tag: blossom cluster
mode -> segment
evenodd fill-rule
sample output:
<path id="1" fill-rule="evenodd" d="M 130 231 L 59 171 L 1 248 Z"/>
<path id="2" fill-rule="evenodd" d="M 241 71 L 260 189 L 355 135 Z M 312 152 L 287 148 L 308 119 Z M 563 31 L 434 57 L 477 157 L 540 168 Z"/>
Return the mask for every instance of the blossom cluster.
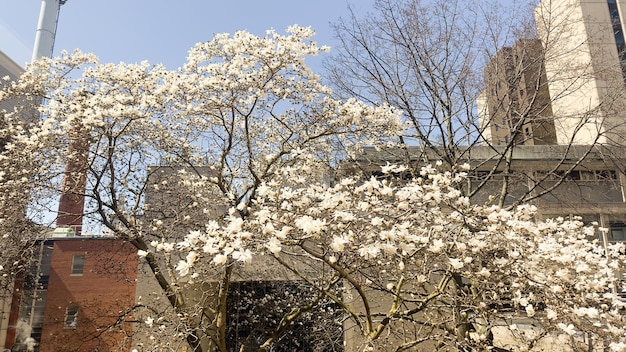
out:
<path id="1" fill-rule="evenodd" d="M 553 219 L 541 222 L 535 219 L 537 210 L 534 206 L 524 205 L 508 210 L 492 205 L 473 205 L 459 190 L 459 185 L 467 177 L 461 166 L 458 171 L 439 171 L 437 166 L 426 166 L 414 172 L 409 181 L 390 178 L 342 179 L 332 186 L 323 183 L 297 184 L 275 181 L 262 184 L 246 218 L 229 216 L 223 224 L 212 223 L 209 231 L 195 232 L 176 245 L 193 255 L 195 263 L 208 262 L 220 265 L 233 265 L 234 261 L 254 261 L 264 255 L 272 256 L 284 263 L 295 256 L 300 263 L 291 268 L 321 289 L 329 278 L 319 273 L 327 270 L 343 277 L 349 282 L 346 296 L 369 289 L 379 290 L 379 294 L 360 298 L 365 301 L 386 296 L 407 302 L 428 302 L 427 297 L 450 295 L 455 285 L 465 293 L 454 297 L 469 312 L 474 323 L 512 319 L 517 316 L 535 319 L 548 334 L 576 334 L 586 332 L 607 337 L 616 343 L 622 342 L 626 332 L 621 323 L 621 310 L 624 306 L 616 292 L 620 289 L 619 270 L 624 264 L 624 246 L 619 244 L 600 246 L 593 227 L 587 227 L 578 219 Z M 409 308 L 386 313 L 400 321 L 416 319 L 414 314 L 430 314 L 427 303 L 422 306 L 405 303 Z M 383 170 L 389 175 L 411 169 L 388 164 Z M 193 262 L 188 261 L 178 270 L 182 276 L 194 272 Z M 303 275 L 303 263 L 320 269 L 315 275 Z M 494 307 L 511 305 L 514 313 L 504 313 Z M 485 343 L 486 334 L 478 334 L 475 343 Z M 442 310 L 441 304 L 433 304 L 433 310 Z M 354 309 L 345 301 L 346 310 Z"/>

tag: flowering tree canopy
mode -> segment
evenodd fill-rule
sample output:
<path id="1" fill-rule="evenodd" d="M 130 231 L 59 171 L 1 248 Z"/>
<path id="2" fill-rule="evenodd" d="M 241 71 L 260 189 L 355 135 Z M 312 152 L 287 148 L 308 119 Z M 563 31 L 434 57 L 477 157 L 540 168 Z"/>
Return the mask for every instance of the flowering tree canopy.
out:
<path id="1" fill-rule="evenodd" d="M 189 254 L 176 267 L 181 275 L 198 275 L 195 264 L 210 262 L 215 266 L 232 265 L 228 260 L 253 261 L 257 255 L 271 256 L 303 280 L 334 300 L 349 318 L 355 344 L 361 348 L 391 346 L 396 350 L 434 346 L 473 349 L 513 346 L 519 349 L 529 349 L 542 343 L 542 339 L 567 337 L 565 343 L 579 349 L 582 342 L 574 337 L 586 332 L 617 351 L 624 347 L 623 304 L 615 292 L 619 287 L 618 268 L 624 264 L 624 245 L 599 246 L 593 227 L 583 227 L 581 221 L 558 219 L 541 222 L 534 221 L 534 206 L 522 206 L 510 211 L 488 205 L 472 205 L 455 187 L 466 177 L 464 172 L 442 172 L 428 165 L 407 182 L 400 184 L 374 178 L 360 182 L 349 177 L 332 186 L 321 184 L 263 184 L 246 220 L 232 214 L 222 226 L 212 221 L 204 231 L 193 232 L 175 246 Z M 507 340 L 503 337 L 518 333 L 515 322 L 532 320 L 538 330 L 521 333 L 519 340 Z M 406 168 L 391 165 L 383 168 L 386 172 L 406 172 Z"/>
<path id="2" fill-rule="evenodd" d="M 160 289 L 140 299 L 135 316 L 151 337 L 140 344 L 146 349 L 164 350 L 181 340 L 196 351 L 235 349 L 229 343 L 229 287 L 247 280 L 274 280 L 266 286 L 283 289 L 284 305 L 249 329 L 258 334 L 235 343 L 237 348 L 269 350 L 307 316 L 318 332 L 322 326 L 339 325 L 348 348 L 371 349 L 385 345 L 399 350 L 424 347 L 469 349 L 507 346 L 506 331 L 512 331 L 520 316 L 536 322 L 537 330 L 517 336 L 515 343 L 528 349 L 550 337 L 571 337 L 571 346 L 577 346 L 581 332 L 616 350 L 624 340 L 617 272 L 624 259 L 620 245 L 601 247 L 579 221 L 534 222 L 534 208 L 524 205 L 508 211 L 492 205 L 472 205 L 456 187 L 465 178 L 464 165 L 441 171 L 438 164 L 418 170 L 392 165 L 382 166 L 383 178 L 331 180 L 330 173 L 363 145 L 383 145 L 398 134 L 402 126 L 397 112 L 383 104 L 372 106 L 354 99 L 338 100 L 305 65 L 305 57 L 324 51 L 311 40 L 312 30 L 293 26 L 285 37 L 271 30 L 262 38 L 245 32 L 218 36 L 191 49 L 186 65 L 175 71 L 147 64 L 99 64 L 94 56 L 80 52 L 35 62 L 27 73 L 0 93 L 0 99 L 19 96 L 46 100 L 39 108 L 42 118 L 31 124 L 19 123 L 19 111 L 3 113 L 2 136 L 7 136 L 0 161 L 10 182 L 0 182 L 1 220 L 7 227 L 23 217 L 3 210 L 11 202 L 31 193 L 30 215 L 50 211 L 47 201 L 62 191 L 86 198 L 84 214 L 92 228 L 102 227 L 115 236 L 134 244 Z M 60 184 L 62 177 L 86 180 L 69 186 Z M 396 182 L 392 176 L 398 174 L 410 175 Z M 297 282 L 296 287 L 276 282 Z M 271 294 L 257 300 L 267 303 Z"/>
<path id="3" fill-rule="evenodd" d="M 319 178 L 327 177 L 329 168 L 362 143 L 375 144 L 397 134 L 401 126 L 398 115 L 385 105 L 371 106 L 353 99 L 339 100 L 332 98 L 331 92 L 305 64 L 305 58 L 327 50 L 310 40 L 314 32 L 309 28 L 291 27 L 284 36 L 271 30 L 261 37 L 245 32 L 219 35 L 190 49 L 186 65 L 174 71 L 144 62 L 137 64 L 100 64 L 94 55 L 77 52 L 35 62 L 23 76 L 1 91 L 0 100 L 25 96 L 34 101 L 45 101 L 38 107 L 41 118 L 30 124 L 23 122 L 20 109 L 3 113 L 2 136 L 9 136 L 2 150 L 3 178 L 18 181 L 2 182 L 4 206 L 31 193 L 30 214 L 37 218 L 50 221 L 50 213 L 56 211 L 50 201 L 61 193 L 74 195 L 74 201 L 85 198 L 85 209 L 78 214 L 58 214 L 57 218 L 84 216 L 88 230 L 107 232 L 131 242 L 140 250 L 146 252 L 152 242 L 164 243 L 182 236 L 190 229 L 202 228 L 209 219 L 217 219 L 225 209 L 232 207 L 246 208 L 256 198 L 259 186 L 274 179 L 299 160 L 313 159 L 323 162 L 309 172 Z M 170 261 L 162 262 L 149 253 L 145 257 L 157 282 L 177 314 L 185 318 L 190 305 L 171 270 Z M 184 333 L 195 349 L 201 349 L 201 336 L 212 336 L 222 350 L 226 332 L 221 326 L 215 334 L 185 321 Z M 218 324 L 225 324 L 226 294 L 232 269 L 222 272 Z M 2 216 L 9 229 L 22 217 L 19 211 Z M 169 177 L 161 172 L 168 168 L 173 171 Z"/>

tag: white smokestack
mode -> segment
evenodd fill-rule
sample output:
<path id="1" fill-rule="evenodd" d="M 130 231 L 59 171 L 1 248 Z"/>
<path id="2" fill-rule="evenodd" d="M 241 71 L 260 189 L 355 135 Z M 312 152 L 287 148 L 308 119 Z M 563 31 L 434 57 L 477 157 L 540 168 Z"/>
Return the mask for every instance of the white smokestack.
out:
<path id="1" fill-rule="evenodd" d="M 58 18 L 60 9 L 60 6 L 66 2 L 66 0 L 42 0 L 42 2 L 38 24 L 33 52 L 32 61 L 34 61 L 42 57 L 52 57 Z"/>

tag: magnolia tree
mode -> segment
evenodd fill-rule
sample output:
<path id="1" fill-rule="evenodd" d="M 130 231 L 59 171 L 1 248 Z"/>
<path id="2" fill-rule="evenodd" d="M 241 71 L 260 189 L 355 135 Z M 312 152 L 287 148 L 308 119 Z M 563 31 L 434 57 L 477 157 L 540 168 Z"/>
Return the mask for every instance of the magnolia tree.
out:
<path id="1" fill-rule="evenodd" d="M 302 182 L 301 167 L 282 171 L 282 181 L 263 182 L 258 189 L 258 195 L 246 210 L 250 215 L 243 219 L 234 208 L 223 224 L 213 221 L 204 230 L 191 232 L 183 241 L 172 245 L 187 254 L 175 268 L 181 276 L 201 277 L 209 271 L 271 257 L 317 291 L 318 295 L 331 299 L 345 317 L 344 332 L 348 350 L 487 350 L 529 350 L 556 343 L 575 350 L 587 350 L 589 339 L 595 348 L 602 347 L 617 351 L 626 348 L 623 315 L 624 304 L 616 293 L 620 288 L 618 270 L 624 263 L 624 244 L 599 246 L 593 227 L 583 227 L 581 221 L 558 219 L 542 222 L 534 221 L 535 209 L 531 206 L 521 206 L 510 211 L 494 206 L 472 205 L 456 188 L 466 177 L 465 171 L 443 172 L 427 165 L 405 182 L 399 183 L 373 178 L 368 180 L 344 179 L 334 185 Z M 295 323 L 304 308 L 295 306 L 290 314 L 284 316 L 281 325 L 287 326 Z M 403 167 L 389 165 L 382 168 L 385 175 L 408 171 Z M 274 341 L 270 338 L 259 349 L 264 350 Z"/>
<path id="2" fill-rule="evenodd" d="M 3 91 L 1 96 L 45 97 L 40 120 L 25 130 L 3 130 L 8 139 L 0 160 L 10 167 L 11 159 L 25 163 L 11 185 L 14 199 L 28 191 L 32 196 L 29 215 L 46 214 L 49 198 L 62 192 L 85 198 L 83 215 L 88 229 L 106 232 L 135 245 L 146 270 L 137 286 L 141 291 L 136 306 L 110 324 L 139 321 L 132 345 L 139 350 L 179 350 L 182 344 L 193 350 L 335 350 L 348 349 L 473 348 L 519 346 L 527 349 L 550 339 L 562 339 L 576 348 L 585 332 L 595 344 L 620 348 L 624 334 L 620 323 L 617 272 L 622 259 L 618 246 L 599 247 L 577 221 L 534 222 L 532 208 L 522 207 L 506 211 L 496 207 L 471 205 L 456 188 L 465 175 L 448 162 L 448 171 L 430 167 L 417 172 L 397 166 L 384 166 L 383 175 L 407 174 L 402 184 L 376 179 L 346 179 L 333 184 L 330 171 L 365 144 L 379 146 L 397 138 L 402 127 L 398 114 L 385 104 L 371 105 L 352 99 L 338 100 L 305 65 L 305 58 L 325 50 L 311 41 L 312 30 L 293 26 L 285 36 L 270 30 L 263 38 L 244 32 L 220 35 L 191 49 L 186 65 L 175 71 L 147 64 L 99 64 L 93 55 L 76 53 L 34 63 L 22 78 Z M 535 330 L 513 329 L 521 317 L 533 322 Z M 7 113 L 5 126 L 16 126 L 16 113 Z M 21 217 L 5 216 L 7 226 Z"/>
<path id="3" fill-rule="evenodd" d="M 177 336 L 198 351 L 216 348 L 226 350 L 227 296 L 235 265 L 225 265 L 208 276 L 191 281 L 178 280 L 174 272 L 177 261 L 171 245 L 172 239 L 181 239 L 190 230 L 203 229 L 210 219 L 218 222 L 228 208 L 237 209 L 232 215 L 244 220 L 262 182 L 271 182 L 300 160 L 312 158 L 324 164 L 308 171 L 318 179 L 327 178 L 331 167 L 361 143 L 377 144 L 398 133 L 400 126 L 397 114 L 385 105 L 374 107 L 353 99 L 338 100 L 331 97 L 331 92 L 305 64 L 305 58 L 328 50 L 311 41 L 313 30 L 292 26 L 284 36 L 270 30 L 262 38 L 246 32 L 219 35 L 192 48 L 184 67 L 173 71 L 146 63 L 132 64 L 99 64 L 94 55 L 77 52 L 35 62 L 21 78 L 3 90 L 1 97 L 28 96 L 46 102 L 38 108 L 42 118 L 23 131 L 3 129 L 3 135 L 12 135 L 3 152 L 2 162 L 19 161 L 30 167 L 19 168 L 19 180 L 29 188 L 14 187 L 22 198 L 28 190 L 32 196 L 29 214 L 42 219 L 55 210 L 49 206 L 49 200 L 63 193 L 72 201 L 86 200 L 83 212 L 57 214 L 64 219 L 84 216 L 84 233 L 91 231 L 105 232 L 132 243 L 141 253 L 156 286 L 139 300 L 138 305 L 158 316 L 143 318 L 140 311 L 135 314 L 147 328 L 160 328 L 141 344 L 174 345 L 171 336 Z M 15 111 L 3 116 L 12 127 L 20 115 Z M 158 258 L 150 250 L 154 246 L 169 254 Z M 196 282 L 212 283 L 205 287 Z"/>

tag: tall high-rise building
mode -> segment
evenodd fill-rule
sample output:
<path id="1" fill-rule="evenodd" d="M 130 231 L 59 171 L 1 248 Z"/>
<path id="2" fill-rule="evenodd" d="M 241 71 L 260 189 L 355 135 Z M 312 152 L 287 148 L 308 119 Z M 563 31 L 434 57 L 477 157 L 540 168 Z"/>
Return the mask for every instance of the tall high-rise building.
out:
<path id="1" fill-rule="evenodd" d="M 542 42 L 544 49 L 546 78 L 551 98 L 558 144 L 621 144 L 625 128 L 626 97 L 624 65 L 624 17 L 626 13 L 626 0 L 542 0 L 535 10 L 535 16 L 539 38 Z"/>
<path id="2" fill-rule="evenodd" d="M 483 124 L 487 130 L 484 134 L 489 136 L 494 145 L 507 145 L 511 143 L 522 145 L 535 145 L 556 144 L 556 139 L 549 94 L 544 67 L 543 52 L 541 42 L 537 39 L 521 39 L 510 47 L 501 48 L 487 65 L 485 69 L 485 78 L 486 88 L 483 99 Z"/>
<path id="3" fill-rule="evenodd" d="M 535 145 L 540 144 L 572 144 L 587 145 L 599 143 L 623 145 L 623 136 L 626 131 L 626 59 L 624 29 L 624 17 L 626 13 L 626 0 L 542 0 L 535 9 L 535 17 L 538 39 L 520 40 L 510 47 L 500 49 L 485 68 L 485 89 L 478 101 L 483 137 L 495 145 L 502 145 L 511 143 Z"/>

